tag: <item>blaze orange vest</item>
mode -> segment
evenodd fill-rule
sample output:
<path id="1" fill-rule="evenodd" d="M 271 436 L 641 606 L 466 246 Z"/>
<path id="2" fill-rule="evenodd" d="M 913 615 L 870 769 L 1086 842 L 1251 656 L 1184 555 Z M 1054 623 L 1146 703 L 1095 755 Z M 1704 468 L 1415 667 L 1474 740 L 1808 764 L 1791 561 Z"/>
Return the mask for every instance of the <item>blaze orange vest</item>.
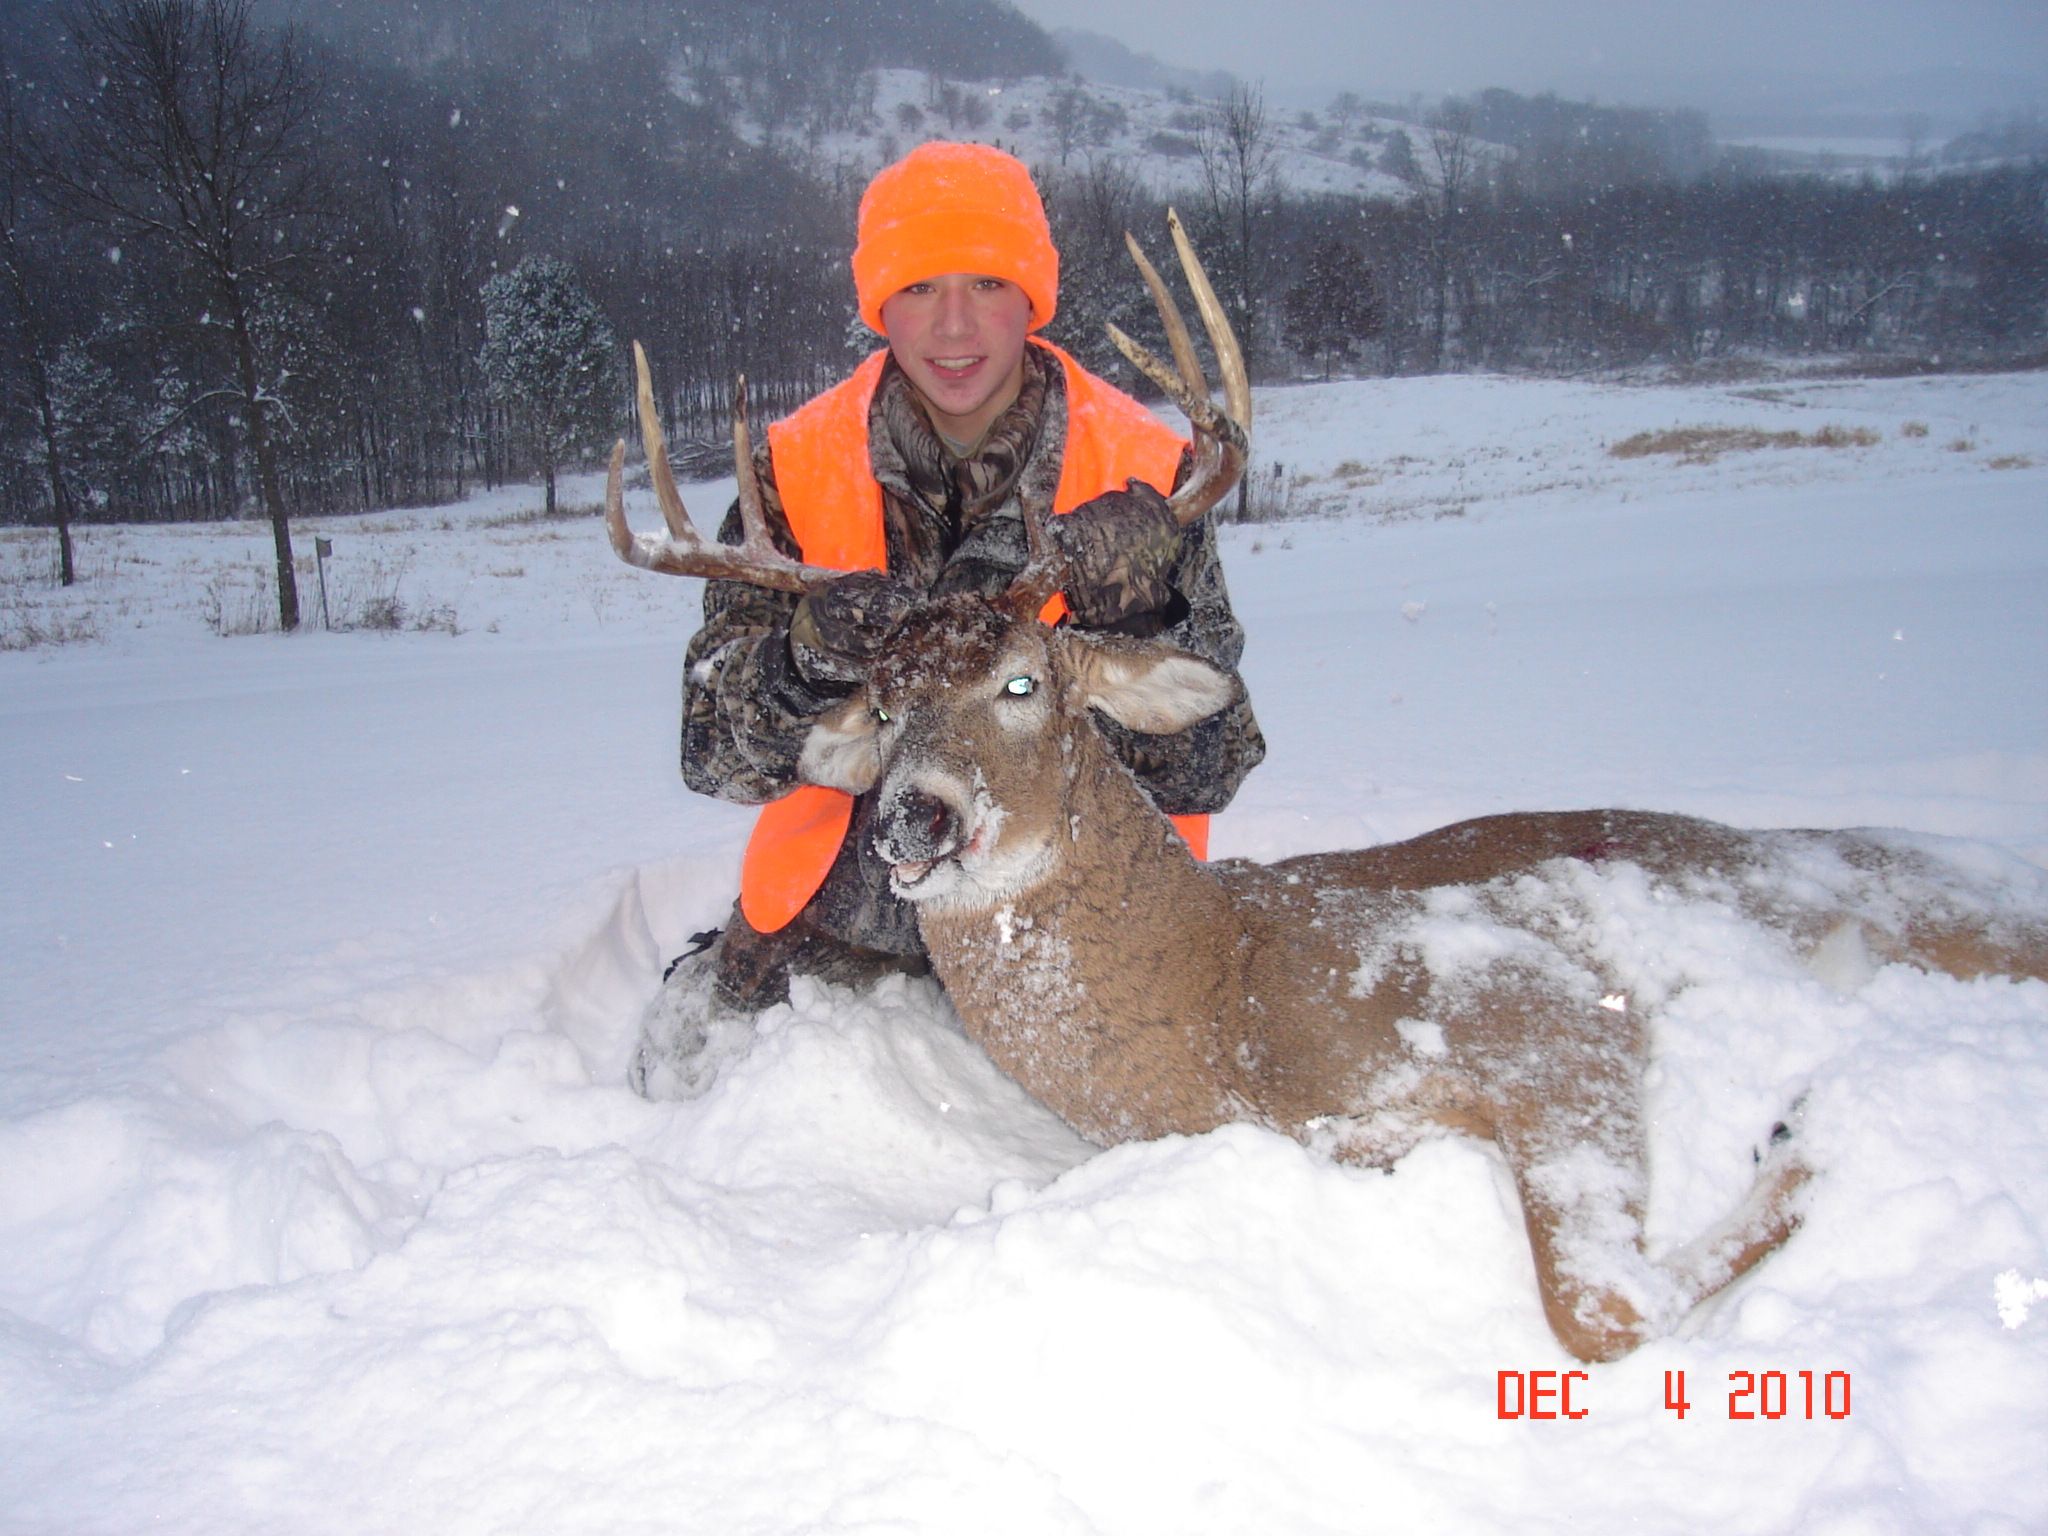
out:
<path id="1" fill-rule="evenodd" d="M 870 405 L 888 354 L 885 348 L 869 357 L 850 377 L 767 429 L 775 477 L 787 520 L 806 562 L 841 570 L 886 569 L 883 493 L 872 472 L 868 436 Z M 1067 403 L 1067 441 L 1053 511 L 1062 514 L 1134 477 L 1167 491 L 1173 483 L 1185 442 L 1129 397 L 1092 375 L 1065 353 L 1034 336 L 1064 367 Z M 853 798 L 836 789 L 803 784 L 762 809 L 742 862 L 741 909 L 755 930 L 771 933 L 785 926 L 816 894 L 836 858 L 850 824 Z M 1206 856 L 1208 817 L 1172 818 L 1197 857 Z M 1056 595 L 1040 617 L 1049 624 L 1065 613 L 1064 599 Z"/>

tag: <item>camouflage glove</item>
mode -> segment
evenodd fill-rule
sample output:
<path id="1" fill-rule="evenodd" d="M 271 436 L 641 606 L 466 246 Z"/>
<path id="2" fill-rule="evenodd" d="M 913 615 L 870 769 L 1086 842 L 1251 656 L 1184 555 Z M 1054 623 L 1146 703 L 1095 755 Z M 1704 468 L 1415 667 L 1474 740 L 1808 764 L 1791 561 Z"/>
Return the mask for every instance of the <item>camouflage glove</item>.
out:
<path id="1" fill-rule="evenodd" d="M 878 571 L 860 571 L 843 576 L 799 601 L 790 621 L 788 647 L 791 666 L 801 681 L 815 691 L 840 694 L 863 680 L 890 633 L 920 598 L 915 587 Z"/>
<path id="2" fill-rule="evenodd" d="M 1173 600 L 1172 576 L 1182 551 L 1182 530 L 1160 493 L 1142 482 L 1132 481 L 1128 490 L 1105 493 L 1050 521 L 1051 534 L 1070 567 L 1063 589 L 1074 621 L 1085 628 L 1106 628 L 1165 610 Z"/>
<path id="3" fill-rule="evenodd" d="M 969 526 L 932 585 L 932 596 L 941 597 L 966 592 L 994 598 L 1010 585 L 1025 560 L 1026 540 L 1021 517 L 1012 510 L 992 512 Z"/>

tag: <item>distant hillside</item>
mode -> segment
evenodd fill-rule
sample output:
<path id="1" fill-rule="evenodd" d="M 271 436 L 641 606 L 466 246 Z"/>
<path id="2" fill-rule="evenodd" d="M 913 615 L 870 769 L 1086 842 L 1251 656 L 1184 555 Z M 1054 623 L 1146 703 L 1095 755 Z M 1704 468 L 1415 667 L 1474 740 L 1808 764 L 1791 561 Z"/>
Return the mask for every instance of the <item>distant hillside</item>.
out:
<path id="1" fill-rule="evenodd" d="M 876 169 L 928 139 L 943 138 L 997 144 L 1052 175 L 1085 173 L 1094 164 L 1112 165 L 1157 195 L 1186 195 L 1203 177 L 1199 136 L 1212 104 L 1183 92 L 1120 86 L 1049 77 L 1028 77 L 1003 83 L 961 82 L 918 71 L 886 68 L 873 73 L 864 111 L 821 132 L 743 115 L 737 124 L 741 136 L 758 147 L 772 144 L 829 182 L 858 184 Z M 1404 199 L 1428 180 L 1427 131 L 1420 125 L 1360 114 L 1274 111 L 1267 118 L 1273 177 L 1289 194 Z M 1498 146 L 1480 146 L 1482 156 L 1498 157 Z"/>
<path id="2" fill-rule="evenodd" d="M 664 56 L 679 51 L 699 59 L 753 59 L 786 72 L 800 85 L 805 78 L 836 78 L 881 66 L 937 70 L 963 78 L 987 79 L 1058 72 L 1062 55 L 1050 36 L 1005 0 L 698 0 L 658 7 L 645 0 L 581 0 L 573 6 L 554 0 L 408 0 L 403 7 L 355 0 L 258 0 L 257 13 L 268 21 L 290 21 L 350 49 L 414 66 L 603 51 L 635 45 Z"/>

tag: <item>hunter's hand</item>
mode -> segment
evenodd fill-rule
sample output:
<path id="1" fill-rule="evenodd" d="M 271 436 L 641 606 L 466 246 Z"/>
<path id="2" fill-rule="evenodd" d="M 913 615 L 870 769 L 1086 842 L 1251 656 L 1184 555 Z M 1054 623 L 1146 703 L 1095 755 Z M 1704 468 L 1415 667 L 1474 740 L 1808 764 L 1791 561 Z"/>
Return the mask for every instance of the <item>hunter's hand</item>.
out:
<path id="1" fill-rule="evenodd" d="M 1073 620 L 1084 627 L 1104 628 L 1167 609 L 1174 595 L 1171 578 L 1181 553 L 1183 531 L 1162 496 L 1145 483 L 1133 480 L 1128 490 L 1107 492 L 1050 521 L 1050 532 L 1070 567 L 1063 588 Z"/>
<path id="2" fill-rule="evenodd" d="M 880 571 L 850 572 L 800 600 L 791 619 L 788 645 L 791 663 L 806 685 L 838 691 L 861 682 L 893 629 L 920 598 L 915 588 Z"/>

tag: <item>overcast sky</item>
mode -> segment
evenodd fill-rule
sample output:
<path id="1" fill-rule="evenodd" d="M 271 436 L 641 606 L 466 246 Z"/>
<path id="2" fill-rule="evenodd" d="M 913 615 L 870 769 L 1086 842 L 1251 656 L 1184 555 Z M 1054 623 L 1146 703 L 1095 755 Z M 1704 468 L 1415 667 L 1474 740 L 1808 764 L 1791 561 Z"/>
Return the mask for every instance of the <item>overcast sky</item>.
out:
<path id="1" fill-rule="evenodd" d="M 1874 79 L 1948 64 L 2032 77 L 2048 96 L 2048 0 L 1566 0 L 1014 0 L 1023 12 L 1047 27 L 1069 26 L 1100 32 L 1169 63 L 1204 69 L 1222 68 L 1286 96 L 1346 87 L 1393 96 L 1465 91 L 1494 84 L 1523 91 L 1613 94 L 1616 81 L 1637 78 L 1663 84 L 1751 75 L 1774 63 L 1788 73 Z"/>

